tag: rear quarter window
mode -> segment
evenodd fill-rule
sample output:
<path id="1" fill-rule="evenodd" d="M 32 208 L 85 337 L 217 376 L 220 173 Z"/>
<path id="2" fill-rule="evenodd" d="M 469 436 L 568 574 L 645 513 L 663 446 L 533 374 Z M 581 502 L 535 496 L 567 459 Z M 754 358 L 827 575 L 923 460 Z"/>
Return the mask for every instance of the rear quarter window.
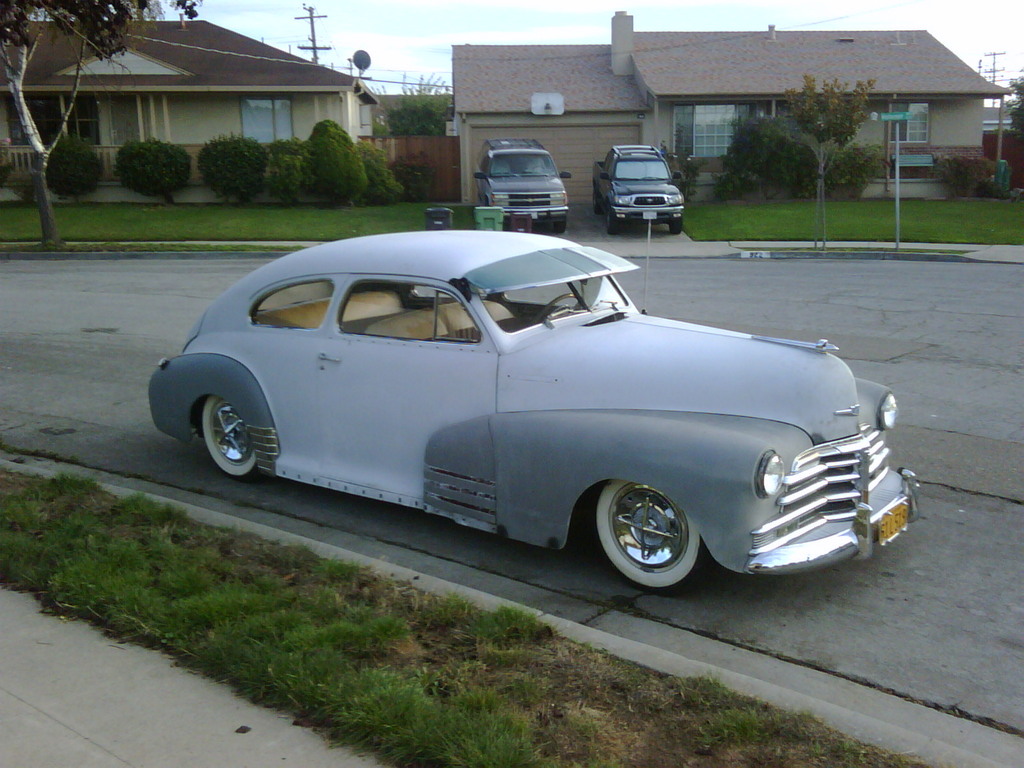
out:
<path id="1" fill-rule="evenodd" d="M 298 283 L 279 288 L 267 294 L 257 301 L 250 314 L 251 322 L 256 325 L 285 328 L 314 329 L 321 326 L 326 315 L 334 289 L 333 283 L 328 280 L 318 280 Z"/>

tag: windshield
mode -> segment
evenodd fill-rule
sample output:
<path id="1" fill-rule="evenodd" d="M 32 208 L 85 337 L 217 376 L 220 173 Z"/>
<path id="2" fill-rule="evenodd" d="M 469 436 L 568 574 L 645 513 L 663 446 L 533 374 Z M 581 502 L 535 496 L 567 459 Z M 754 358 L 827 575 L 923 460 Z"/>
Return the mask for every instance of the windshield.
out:
<path id="1" fill-rule="evenodd" d="M 490 294 L 484 298 L 484 306 L 503 331 L 513 333 L 561 318 L 577 315 L 589 315 L 624 309 L 629 306 L 628 300 L 611 277 L 602 276 L 546 285 L 514 289 Z"/>
<path id="2" fill-rule="evenodd" d="M 617 180 L 665 180 L 670 177 L 666 163 L 660 159 L 648 159 L 646 160 L 620 160 L 615 167 L 615 176 Z"/>
<path id="3" fill-rule="evenodd" d="M 548 177 L 556 175 L 556 169 L 553 161 L 549 155 L 543 154 L 503 154 L 494 157 L 491 164 L 490 176 L 495 177 L 518 177 L 531 176 Z"/>

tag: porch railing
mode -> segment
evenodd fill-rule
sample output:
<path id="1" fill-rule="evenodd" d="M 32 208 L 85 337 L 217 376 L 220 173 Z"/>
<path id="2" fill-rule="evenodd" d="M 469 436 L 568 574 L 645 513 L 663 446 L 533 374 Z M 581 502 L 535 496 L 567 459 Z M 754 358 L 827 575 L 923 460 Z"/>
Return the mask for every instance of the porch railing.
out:
<path id="1" fill-rule="evenodd" d="M 25 183 L 29 180 L 33 155 L 31 147 L 25 146 L 9 145 L 5 150 L 7 161 L 13 163 L 13 171 L 7 183 Z M 115 165 L 116 155 L 121 146 L 114 145 L 100 145 L 94 147 L 100 159 L 101 165 L 100 182 L 117 182 L 118 178 L 115 172 Z M 192 145 L 180 145 L 188 152 L 190 159 L 190 184 L 202 184 L 202 179 L 198 171 L 197 160 L 199 152 L 203 145 L 199 144 Z"/>

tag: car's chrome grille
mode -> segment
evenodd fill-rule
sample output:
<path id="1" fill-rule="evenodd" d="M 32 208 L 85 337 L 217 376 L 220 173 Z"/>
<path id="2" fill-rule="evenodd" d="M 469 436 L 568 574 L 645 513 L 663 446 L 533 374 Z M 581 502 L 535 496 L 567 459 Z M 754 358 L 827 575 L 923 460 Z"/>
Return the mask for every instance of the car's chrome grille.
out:
<path id="1" fill-rule="evenodd" d="M 633 204 L 639 206 L 663 206 L 667 204 L 667 198 L 663 195 L 648 195 L 644 196 L 638 195 L 633 198 Z"/>
<path id="2" fill-rule="evenodd" d="M 524 193 L 511 193 L 509 196 L 509 203 L 513 206 L 550 206 L 552 203 L 550 194 Z"/>
<path id="3" fill-rule="evenodd" d="M 888 471 L 889 450 L 881 430 L 861 424 L 859 434 L 815 446 L 796 457 L 778 498 L 779 514 L 753 533 L 753 549 L 757 550 L 801 535 L 828 522 L 853 520 L 857 503 L 881 482 Z M 865 490 L 862 478 L 862 467 L 867 467 L 868 482 Z"/>

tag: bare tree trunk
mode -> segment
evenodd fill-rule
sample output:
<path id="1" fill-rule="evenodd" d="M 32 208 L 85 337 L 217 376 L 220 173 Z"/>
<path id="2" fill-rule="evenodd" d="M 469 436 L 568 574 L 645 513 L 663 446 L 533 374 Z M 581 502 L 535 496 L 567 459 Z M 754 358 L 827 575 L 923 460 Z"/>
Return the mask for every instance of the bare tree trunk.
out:
<path id="1" fill-rule="evenodd" d="M 35 154 L 32 159 L 31 178 L 40 221 L 42 243 L 61 246 L 65 243 L 60 236 L 56 220 L 50 192 L 46 182 L 46 169 L 49 158 L 48 154 Z"/>

